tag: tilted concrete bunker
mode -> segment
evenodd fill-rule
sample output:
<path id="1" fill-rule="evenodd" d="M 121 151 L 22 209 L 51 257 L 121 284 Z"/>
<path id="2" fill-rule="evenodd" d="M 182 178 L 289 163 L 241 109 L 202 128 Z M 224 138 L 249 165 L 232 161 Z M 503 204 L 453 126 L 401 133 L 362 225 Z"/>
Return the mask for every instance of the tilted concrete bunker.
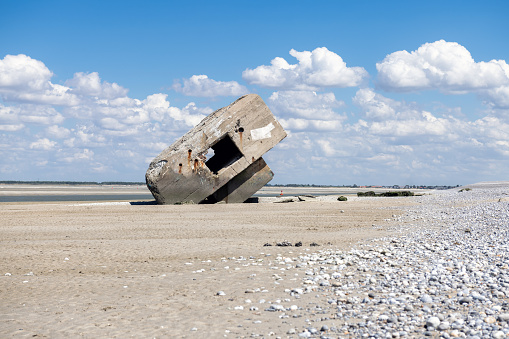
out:
<path id="1" fill-rule="evenodd" d="M 240 98 L 231 104 L 212 113 L 187 133 L 158 155 L 150 164 L 146 174 L 146 184 L 159 204 L 200 203 L 214 203 L 222 201 L 228 203 L 240 203 L 245 201 L 271 180 L 274 175 L 261 156 L 286 137 L 286 133 L 261 98 L 255 94 L 250 94 Z"/>

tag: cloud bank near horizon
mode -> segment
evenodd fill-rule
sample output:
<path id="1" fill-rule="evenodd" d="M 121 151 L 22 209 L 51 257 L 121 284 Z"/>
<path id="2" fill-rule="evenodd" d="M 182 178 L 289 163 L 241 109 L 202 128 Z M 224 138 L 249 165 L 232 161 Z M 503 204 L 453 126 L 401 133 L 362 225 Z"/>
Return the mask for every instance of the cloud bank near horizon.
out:
<path id="1" fill-rule="evenodd" d="M 289 54 L 298 61 L 293 64 L 280 57 L 272 59 L 271 64 L 248 68 L 240 75 L 247 85 L 234 81 L 219 81 L 202 74 L 175 81 L 171 87 L 173 94 L 206 98 L 228 97 L 235 98 L 244 94 L 268 89 L 273 92 L 263 98 L 288 132 L 290 136 L 265 156 L 282 183 L 323 183 L 334 184 L 353 183 L 362 177 L 366 183 L 381 183 L 376 179 L 383 176 L 385 183 L 450 183 L 451 178 L 504 178 L 509 159 L 509 67 L 504 60 L 474 61 L 469 51 L 458 43 L 441 40 L 424 44 L 415 51 L 395 51 L 376 63 L 377 74 L 370 75 L 363 67 L 349 67 L 340 55 L 323 47 L 301 52 L 292 49 Z M 0 173 L 3 178 L 28 180 L 35 179 L 87 180 L 99 177 L 103 180 L 138 181 L 142 179 L 149 161 L 213 110 L 190 101 L 182 107 L 171 106 L 167 93 L 155 93 L 139 99 L 130 97 L 127 89 L 116 83 L 103 80 L 97 72 L 76 72 L 72 78 L 58 84 L 52 82 L 53 73 L 42 61 L 21 54 L 5 56 L 0 62 L 0 135 Z M 445 103 L 429 109 L 421 103 L 390 98 L 392 93 L 439 91 L 443 97 L 476 94 L 486 104 L 481 116 L 470 118 L 458 107 L 448 107 Z M 341 89 L 354 88 L 355 94 L 348 98 Z M 376 86 L 369 86 L 370 77 Z"/>

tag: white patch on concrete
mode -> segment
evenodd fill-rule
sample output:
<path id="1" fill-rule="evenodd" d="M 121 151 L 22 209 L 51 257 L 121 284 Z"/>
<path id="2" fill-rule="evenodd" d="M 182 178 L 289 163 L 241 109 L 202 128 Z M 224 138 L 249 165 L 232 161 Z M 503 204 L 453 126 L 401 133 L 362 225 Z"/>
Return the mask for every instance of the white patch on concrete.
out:
<path id="1" fill-rule="evenodd" d="M 267 126 L 260 128 L 251 130 L 251 136 L 253 140 L 258 140 L 262 139 L 271 138 L 271 131 L 275 128 L 273 124 L 271 123 L 270 122 Z"/>

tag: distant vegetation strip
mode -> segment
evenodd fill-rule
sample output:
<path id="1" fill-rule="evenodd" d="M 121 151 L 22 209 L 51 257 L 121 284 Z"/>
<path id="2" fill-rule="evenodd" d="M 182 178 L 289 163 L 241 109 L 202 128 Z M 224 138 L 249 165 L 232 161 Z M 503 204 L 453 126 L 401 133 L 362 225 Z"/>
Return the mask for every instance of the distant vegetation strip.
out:
<path id="1" fill-rule="evenodd" d="M 43 185 L 145 185 L 145 182 L 100 182 L 78 181 L 0 181 L 0 184 L 20 184 Z"/>
<path id="2" fill-rule="evenodd" d="M 410 196 L 414 196 L 414 193 L 410 191 L 393 191 L 385 192 L 377 194 L 376 193 L 372 191 L 367 191 L 369 192 L 359 192 L 358 191 L 357 196 L 362 197 L 391 197 Z"/>

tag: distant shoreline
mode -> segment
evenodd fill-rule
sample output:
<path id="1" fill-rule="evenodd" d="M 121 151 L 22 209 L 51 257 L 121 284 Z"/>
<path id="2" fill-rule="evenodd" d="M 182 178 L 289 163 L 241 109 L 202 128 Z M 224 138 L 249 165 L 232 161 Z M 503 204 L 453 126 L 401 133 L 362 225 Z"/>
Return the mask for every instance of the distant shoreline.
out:
<path id="1" fill-rule="evenodd" d="M 380 185 L 329 185 L 307 184 L 268 184 L 263 187 L 272 188 L 276 188 L 280 187 L 285 188 L 355 188 L 370 189 L 374 188 L 391 189 L 407 189 L 411 188 L 416 189 L 450 189 L 460 187 L 460 185 Z M 81 181 L 23 181 L 8 180 L 4 181 L 0 181 L 0 185 L 50 185 L 73 186 L 145 186 L 146 182 L 121 182 L 109 181 L 103 182 Z"/>
<path id="2" fill-rule="evenodd" d="M 25 183 L 23 184 L 0 184 L 0 203 L 20 203 L 73 202 L 84 202 L 99 201 L 103 202 L 112 201 L 129 201 L 133 202 L 146 201 L 153 201 L 154 199 L 151 193 L 145 184 L 139 185 L 88 185 L 44 184 L 34 185 Z M 358 192 L 374 191 L 378 193 L 390 191 L 399 191 L 408 189 L 378 188 L 324 187 L 301 186 L 303 187 L 265 186 L 253 195 L 253 197 L 260 198 L 285 198 L 303 196 L 309 195 L 318 197 L 323 196 L 336 197 L 342 195 L 349 197 L 356 197 Z M 433 191 L 428 189 L 409 189 L 417 194 Z"/>

